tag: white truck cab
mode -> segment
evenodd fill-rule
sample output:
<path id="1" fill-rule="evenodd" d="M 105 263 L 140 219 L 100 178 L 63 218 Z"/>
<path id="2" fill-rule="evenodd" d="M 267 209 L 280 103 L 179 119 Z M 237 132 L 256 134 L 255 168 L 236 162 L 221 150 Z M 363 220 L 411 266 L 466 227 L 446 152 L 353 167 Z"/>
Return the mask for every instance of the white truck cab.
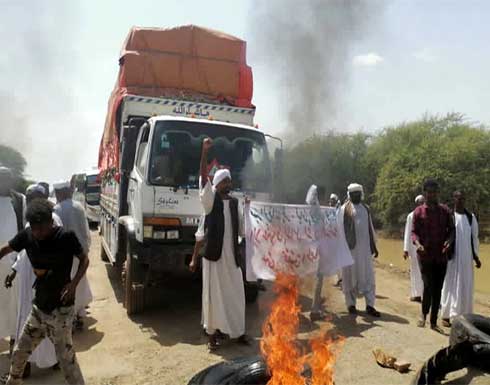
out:
<path id="1" fill-rule="evenodd" d="M 272 186 L 272 171 L 265 135 L 253 126 L 254 109 L 240 108 L 221 105 L 127 95 L 119 107 L 120 163 L 119 177 L 106 178 L 102 185 L 101 207 L 102 256 L 123 268 L 126 288 L 125 304 L 129 314 L 141 311 L 145 308 L 145 288 L 162 275 L 189 276 L 188 265 L 191 258 L 195 241 L 194 235 L 202 213 L 199 197 L 199 170 L 202 142 L 205 137 L 213 138 L 213 146 L 209 154 L 210 176 L 219 168 L 228 167 L 232 175 L 235 196 L 242 200 L 245 195 L 261 201 L 270 201 Z"/>

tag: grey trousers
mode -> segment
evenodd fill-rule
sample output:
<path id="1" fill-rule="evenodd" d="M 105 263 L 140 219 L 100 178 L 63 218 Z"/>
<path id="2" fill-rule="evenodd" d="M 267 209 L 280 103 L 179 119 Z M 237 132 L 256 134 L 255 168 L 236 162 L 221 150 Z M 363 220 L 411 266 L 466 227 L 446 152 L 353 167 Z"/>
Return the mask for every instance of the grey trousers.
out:
<path id="1" fill-rule="evenodd" d="M 313 298 L 311 313 L 317 313 L 321 311 L 322 300 L 321 299 L 321 294 L 323 286 L 324 278 L 323 274 L 317 272 L 315 287 Z"/>
<path id="2" fill-rule="evenodd" d="M 46 314 L 33 305 L 32 310 L 27 320 L 21 335 L 14 350 L 7 385 L 21 385 L 23 372 L 29 357 L 42 340 L 47 337 L 53 342 L 55 349 L 57 358 L 66 380 L 69 385 L 84 385 L 85 383 L 73 349 L 72 336 L 72 324 L 74 316 L 74 307 L 63 307 L 56 309 L 50 314 Z"/>

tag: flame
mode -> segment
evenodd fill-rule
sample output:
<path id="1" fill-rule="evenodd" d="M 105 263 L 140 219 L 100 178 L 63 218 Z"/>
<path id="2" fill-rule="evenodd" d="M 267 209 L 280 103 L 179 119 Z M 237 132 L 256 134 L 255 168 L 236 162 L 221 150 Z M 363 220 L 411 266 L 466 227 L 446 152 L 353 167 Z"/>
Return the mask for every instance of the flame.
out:
<path id="1" fill-rule="evenodd" d="M 301 309 L 298 303 L 299 289 L 299 280 L 297 276 L 278 272 L 273 290 L 277 297 L 271 307 L 270 313 L 262 326 L 263 336 L 260 346 L 261 350 L 271 374 L 271 378 L 267 385 L 304 385 L 308 384 L 315 385 L 334 385 L 333 374 L 335 359 L 341 340 L 334 342 L 325 332 L 309 340 L 311 352 L 307 354 L 301 350 L 296 341 L 299 323 L 299 316 Z M 311 369 L 311 379 L 307 379 L 303 374 L 307 366 Z"/>

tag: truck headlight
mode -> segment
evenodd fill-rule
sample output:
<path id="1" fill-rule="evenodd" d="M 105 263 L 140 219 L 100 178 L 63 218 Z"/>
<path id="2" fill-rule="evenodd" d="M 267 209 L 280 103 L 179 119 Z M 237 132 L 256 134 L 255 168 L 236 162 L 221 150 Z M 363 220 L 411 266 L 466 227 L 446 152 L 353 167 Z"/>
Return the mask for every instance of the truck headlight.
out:
<path id="1" fill-rule="evenodd" d="M 143 228 L 143 234 L 144 238 L 152 238 L 153 236 L 153 226 L 146 226 L 146 224 Z"/>
<path id="2" fill-rule="evenodd" d="M 166 237 L 166 232 L 164 231 L 154 231 L 153 234 L 153 238 L 156 239 L 165 239 Z"/>
<path id="3" fill-rule="evenodd" d="M 172 240 L 180 239 L 179 238 L 179 231 L 177 230 L 166 231 L 167 237 L 167 239 Z"/>

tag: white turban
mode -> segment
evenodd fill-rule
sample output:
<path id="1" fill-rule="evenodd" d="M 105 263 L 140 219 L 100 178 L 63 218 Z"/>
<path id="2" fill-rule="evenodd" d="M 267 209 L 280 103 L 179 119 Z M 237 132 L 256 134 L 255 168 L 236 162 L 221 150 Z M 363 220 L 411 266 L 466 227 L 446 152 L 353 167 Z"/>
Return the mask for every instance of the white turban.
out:
<path id="1" fill-rule="evenodd" d="M 313 184 L 314 185 L 311 185 L 307 193 L 306 200 L 306 204 L 311 205 L 319 205 L 318 192 L 317 186 Z"/>
<path id="2" fill-rule="evenodd" d="M 337 195 L 333 193 L 330 195 L 330 199 L 334 199 L 338 201 L 339 199 Z"/>
<path id="3" fill-rule="evenodd" d="M 349 185 L 347 189 L 349 198 L 350 198 L 350 194 L 356 192 L 360 192 L 362 196 L 362 198 L 364 198 L 364 194 L 363 187 L 362 185 L 355 183 L 353 183 Z"/>
<path id="4" fill-rule="evenodd" d="M 28 186 L 26 190 L 26 194 L 31 194 L 35 192 L 42 194 L 42 195 L 46 195 L 46 191 L 44 187 L 42 185 L 36 184 L 32 184 Z"/>
<path id="5" fill-rule="evenodd" d="M 418 195 L 415 199 L 415 202 L 417 205 L 420 201 L 425 199 L 426 198 L 422 195 Z"/>
<path id="6" fill-rule="evenodd" d="M 53 183 L 53 186 L 54 190 L 58 190 L 67 189 L 71 188 L 71 186 L 70 182 L 66 181 L 58 181 L 60 182 Z"/>
<path id="7" fill-rule="evenodd" d="M 220 169 L 216 171 L 213 178 L 213 182 L 212 182 L 214 186 L 217 186 L 219 183 L 228 178 L 231 180 L 231 174 L 229 170 L 227 169 Z"/>

